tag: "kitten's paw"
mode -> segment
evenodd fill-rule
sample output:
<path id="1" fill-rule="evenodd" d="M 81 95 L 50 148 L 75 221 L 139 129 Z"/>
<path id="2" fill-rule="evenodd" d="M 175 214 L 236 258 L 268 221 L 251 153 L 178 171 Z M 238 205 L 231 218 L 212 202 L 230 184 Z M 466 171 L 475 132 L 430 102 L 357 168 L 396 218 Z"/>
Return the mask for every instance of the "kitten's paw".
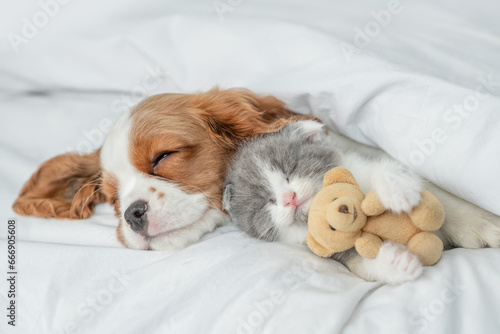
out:
<path id="1" fill-rule="evenodd" d="M 414 280 L 422 274 L 423 270 L 423 266 L 417 256 L 409 252 L 406 247 L 388 242 L 383 244 L 380 248 L 377 257 L 374 259 L 365 259 L 368 279 L 388 284 L 395 285 Z"/>
<path id="2" fill-rule="evenodd" d="M 372 175 L 372 185 L 373 189 L 378 196 L 382 205 L 387 209 L 397 213 L 406 212 L 410 212 L 414 207 L 418 205 L 421 199 L 422 185 L 421 179 L 414 173 L 404 166 L 394 162 L 387 161 L 379 164 Z"/>

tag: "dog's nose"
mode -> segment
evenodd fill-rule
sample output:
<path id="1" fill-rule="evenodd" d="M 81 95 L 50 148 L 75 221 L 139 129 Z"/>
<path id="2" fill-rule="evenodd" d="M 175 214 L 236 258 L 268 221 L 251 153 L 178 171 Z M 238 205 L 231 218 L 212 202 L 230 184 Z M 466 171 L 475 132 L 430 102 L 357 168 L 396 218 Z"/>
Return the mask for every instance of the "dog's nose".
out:
<path id="1" fill-rule="evenodd" d="M 146 213 L 148 208 L 147 201 L 139 200 L 134 202 L 129 206 L 125 212 L 125 219 L 130 226 L 131 226 L 132 230 L 137 231 L 142 230 L 146 224 L 147 220 L 147 216 Z"/>

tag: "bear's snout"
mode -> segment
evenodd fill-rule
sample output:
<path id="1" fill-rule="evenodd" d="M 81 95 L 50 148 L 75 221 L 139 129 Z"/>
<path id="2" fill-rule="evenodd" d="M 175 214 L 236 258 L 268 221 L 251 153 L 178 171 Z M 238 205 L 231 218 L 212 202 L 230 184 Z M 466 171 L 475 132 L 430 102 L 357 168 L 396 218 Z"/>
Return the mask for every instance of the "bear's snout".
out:
<path id="1" fill-rule="evenodd" d="M 328 205 L 326 212 L 327 221 L 330 225 L 330 227 L 336 230 L 340 230 L 346 232 L 357 232 L 363 227 L 366 222 L 366 217 L 362 218 L 363 215 L 358 215 L 359 210 L 358 209 L 361 204 L 357 198 L 351 197 L 342 197 L 344 198 L 339 198 Z"/>

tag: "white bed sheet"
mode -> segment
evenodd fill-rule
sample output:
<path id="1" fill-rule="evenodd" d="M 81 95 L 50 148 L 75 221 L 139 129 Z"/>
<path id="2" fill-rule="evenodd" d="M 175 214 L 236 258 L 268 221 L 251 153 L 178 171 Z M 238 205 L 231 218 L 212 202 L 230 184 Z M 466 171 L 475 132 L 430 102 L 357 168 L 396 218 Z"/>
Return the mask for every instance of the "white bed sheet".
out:
<path id="1" fill-rule="evenodd" d="M 500 156 L 499 25 L 493 16 L 495 3 L 400 2 L 400 10 L 370 43 L 348 59 L 340 48 L 353 41 L 355 27 L 363 27 L 375 20 L 370 11 L 388 10 L 387 1 L 347 4 L 328 1 L 232 1 L 232 10 L 218 16 L 211 1 L 111 1 L 103 3 L 94 0 L 60 5 L 59 10 L 17 54 L 5 38 L 0 48 L 1 91 L 0 175 L 1 249 L 5 249 L 6 219 L 17 216 L 9 209 L 20 188 L 40 162 L 71 149 L 87 150 L 98 147 L 108 126 L 124 108 L 144 95 L 165 91 L 184 92 L 207 89 L 216 84 L 225 87 L 241 86 L 282 98 L 296 111 L 316 114 L 331 127 L 363 143 L 381 147 L 439 185 L 497 214 Z M 3 319 L 0 330 L 7 333 L 331 333 L 383 332 L 388 333 L 497 333 L 500 328 L 498 316 L 499 251 L 495 249 L 446 251 L 440 262 L 415 282 L 393 287 L 361 281 L 335 262 L 314 257 L 305 247 L 263 243 L 249 238 L 230 225 L 207 235 L 203 241 L 178 252 L 148 252 L 123 249 L 115 237 L 116 220 L 109 205 L 99 205 L 94 216 L 84 222 L 18 217 L 19 304 L 17 329 L 9 328 Z M 36 1 L 12 4 L 0 14 L 4 35 L 22 30 L 22 17 L 30 18 L 41 9 Z M 479 101 L 477 109 L 466 113 L 465 105 L 475 98 Z M 463 107 L 465 117 L 446 111 L 455 105 Z M 0 285 L 3 306 L 7 287 L 4 279 Z"/>

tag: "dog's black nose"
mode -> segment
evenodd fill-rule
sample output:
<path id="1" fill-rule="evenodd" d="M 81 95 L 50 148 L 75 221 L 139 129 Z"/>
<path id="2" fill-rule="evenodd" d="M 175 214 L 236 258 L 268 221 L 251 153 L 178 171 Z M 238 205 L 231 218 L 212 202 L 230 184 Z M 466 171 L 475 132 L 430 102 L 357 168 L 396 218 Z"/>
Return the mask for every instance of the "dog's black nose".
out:
<path id="1" fill-rule="evenodd" d="M 129 206 L 125 212 L 124 216 L 127 223 L 131 225 L 132 230 L 137 231 L 142 230 L 146 224 L 147 220 L 147 216 L 146 212 L 148 208 L 147 202 L 142 200 L 137 200 L 139 201 L 134 202 Z"/>

